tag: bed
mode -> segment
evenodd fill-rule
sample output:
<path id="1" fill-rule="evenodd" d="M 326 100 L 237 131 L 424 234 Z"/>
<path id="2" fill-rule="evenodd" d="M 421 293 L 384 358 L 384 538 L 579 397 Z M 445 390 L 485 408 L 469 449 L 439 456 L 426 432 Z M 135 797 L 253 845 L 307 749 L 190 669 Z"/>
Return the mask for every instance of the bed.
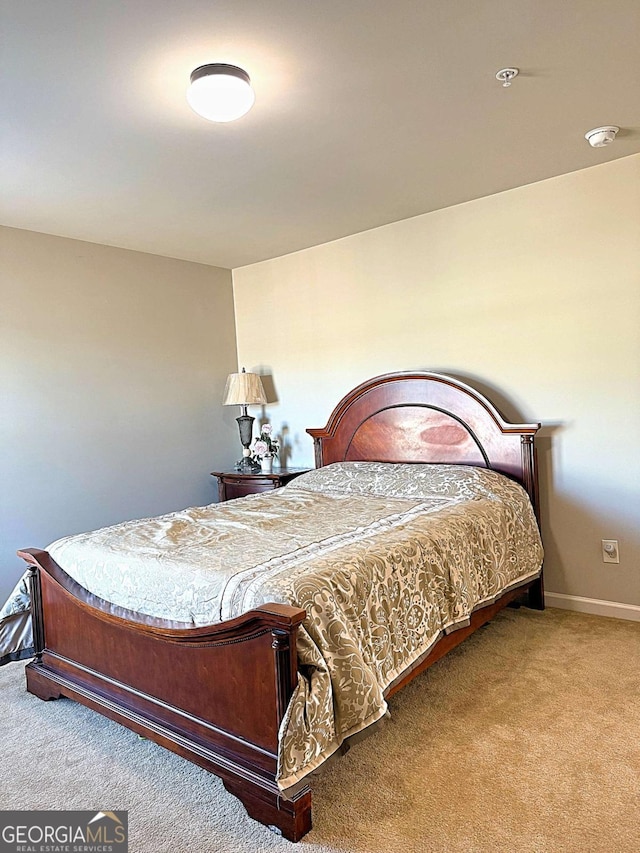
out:
<path id="1" fill-rule="evenodd" d="M 29 565 L 35 659 L 26 666 L 27 690 L 44 700 L 71 697 L 218 775 L 252 817 L 296 842 L 311 828 L 311 795 L 307 772 L 320 764 L 333 749 L 317 750 L 317 761 L 307 761 L 303 772 L 289 774 L 283 786 L 282 758 L 283 740 L 300 740 L 296 719 L 303 725 L 308 709 L 298 701 L 310 670 L 308 638 L 314 599 L 305 607 L 243 595 L 238 600 L 255 604 L 243 612 L 220 604 L 219 619 L 211 624 L 193 624 L 139 612 L 90 591 L 68 575 L 47 551 L 29 549 L 19 552 Z M 478 481 L 497 492 L 519 482 L 537 514 L 538 498 L 534 438 L 540 424 L 507 424 L 487 397 L 451 377 L 420 370 L 379 376 L 355 388 L 336 407 L 324 428 L 307 430 L 314 439 L 317 470 L 305 484 L 285 486 L 275 498 L 257 495 L 237 500 L 228 517 L 257 508 L 265 513 L 265 499 L 302 505 L 311 500 L 308 493 L 333 481 L 342 492 L 342 483 L 361 469 L 372 485 L 390 473 L 405 483 L 405 469 L 412 468 L 442 481 L 439 465 L 459 471 L 466 490 Z M 436 634 L 425 637 L 399 665 L 385 674 L 383 695 L 361 729 L 383 716 L 385 700 L 519 596 L 526 595 L 530 606 L 543 609 L 543 583 L 539 559 L 535 564 L 512 572 L 497 589 L 478 591 L 478 604 L 454 613 Z M 369 550 L 373 529 L 383 523 L 386 538 L 404 536 L 424 521 L 422 510 L 433 511 L 432 503 L 412 494 L 384 496 L 385 485 L 375 500 L 384 505 L 382 516 L 364 524 L 359 542 L 341 541 L 337 532 L 321 559 L 334 559 L 337 571 L 358 550 Z M 351 492 L 343 497 L 343 507 L 353 507 L 360 499 Z M 412 642 L 413 633 L 403 624 L 400 631 Z M 467 547 L 461 526 L 460 548 Z"/>

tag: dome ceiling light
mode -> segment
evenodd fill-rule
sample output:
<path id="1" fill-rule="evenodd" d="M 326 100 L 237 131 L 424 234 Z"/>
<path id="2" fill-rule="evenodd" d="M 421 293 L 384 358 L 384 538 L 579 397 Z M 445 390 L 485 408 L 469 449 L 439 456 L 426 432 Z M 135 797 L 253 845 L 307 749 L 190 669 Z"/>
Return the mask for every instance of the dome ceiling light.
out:
<path id="1" fill-rule="evenodd" d="M 228 122 L 238 119 L 249 111 L 255 101 L 255 95 L 251 86 L 249 74 L 237 66 L 221 63 L 198 66 L 190 75 L 191 84 L 187 91 L 187 100 L 191 108 L 198 114 L 209 121 L 220 122 Z"/>

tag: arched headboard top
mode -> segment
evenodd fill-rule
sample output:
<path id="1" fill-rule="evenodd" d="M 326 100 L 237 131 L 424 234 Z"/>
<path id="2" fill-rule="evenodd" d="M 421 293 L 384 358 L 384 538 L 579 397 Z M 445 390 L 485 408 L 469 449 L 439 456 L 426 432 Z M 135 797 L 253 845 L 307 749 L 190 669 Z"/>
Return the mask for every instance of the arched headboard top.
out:
<path id="1" fill-rule="evenodd" d="M 534 436 L 541 424 L 512 424 L 505 421 L 491 401 L 475 389 L 449 376 L 425 371 L 407 371 L 378 376 L 363 383 L 348 393 L 337 405 L 324 428 L 306 430 L 314 439 L 317 467 L 340 461 L 430 462 L 477 465 L 499 471 L 521 482 L 528 492 L 537 511 L 537 478 L 535 466 Z"/>

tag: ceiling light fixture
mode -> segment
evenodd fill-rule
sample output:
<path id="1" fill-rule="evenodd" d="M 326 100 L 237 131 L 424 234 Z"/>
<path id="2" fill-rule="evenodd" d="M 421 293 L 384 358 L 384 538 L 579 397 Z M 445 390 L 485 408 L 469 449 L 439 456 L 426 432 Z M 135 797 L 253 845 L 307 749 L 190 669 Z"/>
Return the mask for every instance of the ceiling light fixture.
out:
<path id="1" fill-rule="evenodd" d="M 247 113 L 254 103 L 255 95 L 251 86 L 249 74 L 237 66 L 221 63 L 201 65 L 190 74 L 191 83 L 187 91 L 187 100 L 191 108 L 205 119 L 216 122 L 229 122 L 239 118 Z"/>
<path id="2" fill-rule="evenodd" d="M 617 134 L 619 132 L 620 128 L 616 126 L 603 126 L 591 130 L 585 134 L 585 138 L 593 148 L 604 147 L 614 142 Z"/>
<path id="3" fill-rule="evenodd" d="M 510 87 L 514 78 L 519 74 L 519 69 L 514 67 L 505 68 L 497 72 L 495 76 L 497 80 L 499 80 L 504 88 Z"/>

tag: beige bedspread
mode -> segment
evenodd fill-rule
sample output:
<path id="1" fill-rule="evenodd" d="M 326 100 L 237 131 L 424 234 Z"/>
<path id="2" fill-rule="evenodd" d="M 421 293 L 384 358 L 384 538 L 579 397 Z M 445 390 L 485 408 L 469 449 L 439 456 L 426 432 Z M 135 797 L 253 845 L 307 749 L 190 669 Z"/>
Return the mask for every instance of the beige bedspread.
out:
<path id="1" fill-rule="evenodd" d="M 233 617 L 263 603 L 274 601 L 303 607 L 308 612 L 298 638 L 299 680 L 280 731 L 278 783 L 284 790 L 297 783 L 335 751 L 345 739 L 379 720 L 387 711 L 383 690 L 424 655 L 443 632 L 464 624 L 473 610 L 540 572 L 542 557 L 540 538 L 528 497 L 521 487 L 495 472 L 462 466 L 339 463 L 304 475 L 280 490 L 218 505 L 190 509 L 158 518 L 128 522 L 102 530 L 59 540 L 46 550 L 82 586 L 117 605 L 155 616 L 201 625 Z"/>

